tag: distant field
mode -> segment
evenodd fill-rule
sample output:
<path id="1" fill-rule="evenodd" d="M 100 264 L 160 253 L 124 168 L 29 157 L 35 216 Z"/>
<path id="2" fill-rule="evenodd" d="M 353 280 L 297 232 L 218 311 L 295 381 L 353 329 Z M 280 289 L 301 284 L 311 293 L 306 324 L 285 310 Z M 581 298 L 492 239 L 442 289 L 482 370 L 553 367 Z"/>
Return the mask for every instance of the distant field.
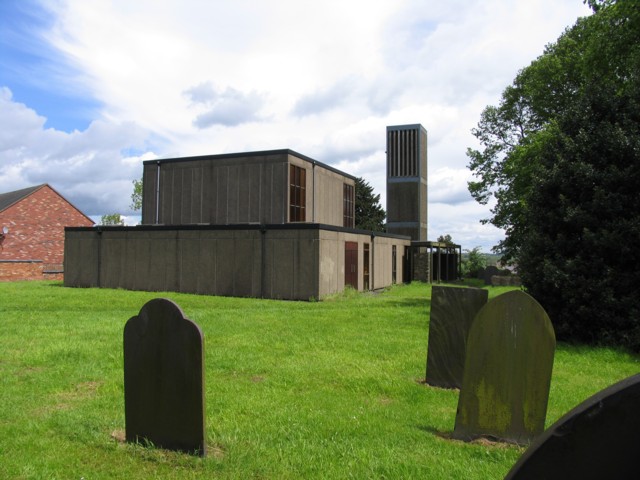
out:
<path id="1" fill-rule="evenodd" d="M 313 303 L 110 290 L 65 288 L 56 282 L 0 283 L 0 479 L 115 479 L 265 478 L 284 479 L 311 478 L 358 478 L 501 479 L 524 450 L 511 446 L 481 442 L 469 444 L 446 439 L 454 426 L 458 392 L 423 386 L 431 289 L 430 285 L 416 283 L 369 295 L 351 292 Z M 149 299 L 161 296 L 173 299 L 204 330 L 206 355 L 207 458 L 201 458 L 121 443 L 124 430 L 122 332 L 125 323 Z M 594 392 L 639 371 L 639 358 L 618 350 L 575 347 L 559 344 L 556 352 L 547 425 Z M 508 288 L 491 287 L 491 297 Z"/>

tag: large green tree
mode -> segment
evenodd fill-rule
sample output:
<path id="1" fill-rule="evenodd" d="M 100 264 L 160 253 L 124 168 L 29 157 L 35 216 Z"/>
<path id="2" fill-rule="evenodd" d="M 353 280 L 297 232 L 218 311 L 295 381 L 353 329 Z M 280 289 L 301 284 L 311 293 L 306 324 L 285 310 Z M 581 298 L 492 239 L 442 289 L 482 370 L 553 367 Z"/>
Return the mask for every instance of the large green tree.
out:
<path id="1" fill-rule="evenodd" d="M 639 311 L 640 301 L 631 288 L 640 281 L 640 260 L 634 252 L 640 240 L 640 208 L 637 190 L 640 166 L 639 124 L 640 92 L 640 3 L 629 0 L 590 1 L 594 14 L 579 20 L 529 66 L 520 71 L 513 84 L 506 88 L 499 105 L 486 108 L 474 133 L 480 142 L 481 149 L 469 149 L 470 167 L 477 179 L 469 185 L 471 194 L 481 203 L 493 202 L 491 223 L 506 230 L 506 237 L 497 250 L 518 263 L 524 286 L 547 308 L 559 338 L 599 343 L 621 344 L 640 350 Z"/>
<path id="2" fill-rule="evenodd" d="M 362 178 L 356 178 L 355 187 L 355 227 L 359 229 L 374 231 L 385 231 L 385 221 L 386 215 L 385 211 L 380 204 L 380 194 L 375 194 L 372 186 Z"/>
<path id="3" fill-rule="evenodd" d="M 621 344 L 640 351 L 640 298 L 637 291 L 640 280 L 640 162 L 640 91 L 613 96 L 609 90 L 593 86 L 553 125 L 544 132 L 538 173 L 534 179 L 524 215 L 526 238 L 522 243 L 518 258 L 521 277 L 529 292 L 543 304 L 553 319 L 558 337 L 590 343 Z"/>
<path id="4" fill-rule="evenodd" d="M 638 4 L 637 0 L 599 1 L 589 0 L 596 13 L 580 19 L 554 43 L 547 46 L 544 53 L 529 66 L 521 70 L 511 85 L 505 89 L 498 106 L 488 106 L 483 112 L 477 127 L 472 131 L 480 143 L 481 149 L 468 149 L 469 167 L 477 179 L 469 183 L 470 194 L 481 204 L 492 203 L 492 217 L 484 220 L 506 231 L 505 239 L 496 248 L 506 261 L 516 259 L 522 242 L 526 237 L 522 218 L 538 165 L 537 159 L 544 144 L 539 136 L 561 116 L 569 111 L 578 98 L 587 94 L 593 83 L 607 84 L 611 93 L 618 95 L 637 79 L 640 30 L 638 26 Z"/>

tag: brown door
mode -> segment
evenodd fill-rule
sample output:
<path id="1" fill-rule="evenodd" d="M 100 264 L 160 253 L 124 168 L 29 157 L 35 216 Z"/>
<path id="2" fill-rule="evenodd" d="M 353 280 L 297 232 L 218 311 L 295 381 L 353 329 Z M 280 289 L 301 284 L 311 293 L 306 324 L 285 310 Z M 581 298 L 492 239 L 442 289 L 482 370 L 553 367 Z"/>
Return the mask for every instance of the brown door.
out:
<path id="1" fill-rule="evenodd" d="M 357 290 L 358 272 L 357 266 L 358 264 L 358 246 L 357 242 L 345 242 L 345 286 L 350 285 Z"/>

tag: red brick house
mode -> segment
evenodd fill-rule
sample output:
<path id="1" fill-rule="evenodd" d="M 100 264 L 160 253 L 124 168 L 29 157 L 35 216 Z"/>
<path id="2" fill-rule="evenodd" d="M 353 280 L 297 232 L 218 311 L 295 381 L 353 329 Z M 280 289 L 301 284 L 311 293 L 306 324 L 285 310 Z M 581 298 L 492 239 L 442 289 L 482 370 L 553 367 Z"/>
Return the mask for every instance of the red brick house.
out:
<path id="1" fill-rule="evenodd" d="M 91 226 L 95 223 L 46 183 L 36 186 L 0 194 L 0 280 L 51 279 L 62 279 L 64 250 L 65 226 Z"/>

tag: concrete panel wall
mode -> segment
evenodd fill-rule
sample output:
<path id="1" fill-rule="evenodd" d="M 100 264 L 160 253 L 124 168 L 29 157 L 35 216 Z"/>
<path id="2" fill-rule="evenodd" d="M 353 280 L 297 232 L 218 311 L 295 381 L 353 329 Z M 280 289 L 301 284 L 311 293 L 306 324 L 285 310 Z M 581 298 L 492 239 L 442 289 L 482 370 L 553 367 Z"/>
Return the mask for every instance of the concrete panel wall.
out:
<path id="1" fill-rule="evenodd" d="M 97 287 L 99 284 L 98 272 L 99 274 L 99 237 L 91 232 L 80 232 L 65 230 L 64 255 L 64 286 L 91 287 Z"/>
<path id="2" fill-rule="evenodd" d="M 284 151 L 280 153 L 226 157 L 221 158 L 213 156 L 145 163 L 143 177 L 143 194 L 142 225 L 160 224 L 169 225 L 203 224 L 224 225 L 251 223 L 258 224 L 283 224 L 289 222 L 289 163 L 304 168 L 306 172 L 306 223 L 320 223 L 337 226 L 343 226 L 343 184 L 355 185 L 355 180 L 319 163 Z"/>
<path id="3" fill-rule="evenodd" d="M 343 227 L 343 218 L 344 212 L 343 205 L 344 189 L 344 184 L 355 186 L 354 180 L 327 169 L 316 167 L 314 180 L 315 186 L 315 192 L 314 209 L 315 219 L 309 220 L 318 223 Z"/>
<path id="4" fill-rule="evenodd" d="M 420 201 L 419 194 L 419 183 L 412 179 L 406 180 L 402 178 L 396 180 L 392 183 L 390 182 L 387 187 L 387 194 L 393 198 L 394 202 L 388 202 L 388 215 L 395 222 L 416 222 L 419 215 L 419 205 Z"/>
<path id="5" fill-rule="evenodd" d="M 374 247 L 375 251 L 373 257 L 373 267 L 375 283 L 372 282 L 372 288 L 381 288 L 392 284 L 392 263 L 393 255 L 392 251 L 395 244 L 396 248 L 396 283 L 402 283 L 402 256 L 404 252 L 404 245 L 400 244 L 395 239 L 383 237 L 375 237 Z"/>
<path id="6" fill-rule="evenodd" d="M 216 159 L 205 157 L 190 160 L 160 163 L 148 163 L 144 164 L 142 223 L 146 225 L 158 224 L 175 225 L 197 224 L 201 223 L 222 225 L 244 223 L 278 224 L 286 222 L 288 213 L 288 169 L 286 153 L 266 156 L 253 156 Z"/>
<path id="7" fill-rule="evenodd" d="M 358 246 L 358 289 L 363 290 L 363 245 L 370 243 L 370 288 L 381 288 L 391 284 L 391 247 L 396 244 L 398 253 L 397 282 L 402 280 L 402 264 L 401 257 L 408 240 L 318 228 L 214 229 L 208 227 L 179 229 L 132 227 L 104 228 L 100 229 L 70 229 L 66 230 L 65 271 L 65 286 L 120 288 L 151 291 L 177 291 L 191 293 L 230 296 L 276 298 L 298 300 L 316 299 L 344 290 L 345 242 L 356 242 Z"/>
<path id="8" fill-rule="evenodd" d="M 318 263 L 319 241 L 317 230 L 267 230 L 265 234 L 265 257 L 263 293 L 264 298 L 301 299 L 318 298 Z"/>
<path id="9" fill-rule="evenodd" d="M 396 245 L 396 283 L 402 283 L 404 271 L 403 272 L 402 256 L 406 247 L 410 245 L 410 241 L 391 237 L 376 236 L 372 237 L 367 234 L 320 230 L 319 283 L 320 297 L 345 290 L 345 242 L 356 242 L 358 246 L 358 290 L 362 291 L 364 287 L 364 243 L 369 244 L 370 257 L 369 262 L 369 289 L 375 289 L 383 288 L 392 285 L 392 247 Z"/>

